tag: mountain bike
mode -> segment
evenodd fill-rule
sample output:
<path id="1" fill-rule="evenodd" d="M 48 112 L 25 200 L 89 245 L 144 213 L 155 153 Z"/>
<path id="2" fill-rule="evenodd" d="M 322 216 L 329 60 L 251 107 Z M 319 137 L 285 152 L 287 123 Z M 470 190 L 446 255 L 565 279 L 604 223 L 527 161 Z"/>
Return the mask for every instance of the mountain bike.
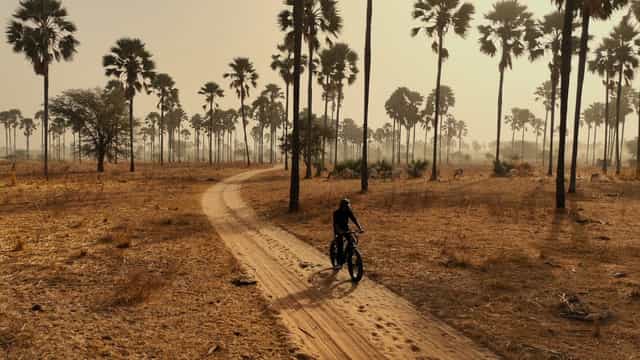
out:
<path id="1" fill-rule="evenodd" d="M 344 234 L 342 254 L 344 259 L 339 259 L 338 245 L 336 239 L 333 240 L 330 247 L 330 255 L 331 263 L 334 268 L 340 268 L 346 261 L 350 276 L 353 282 L 357 283 L 363 278 L 363 262 L 362 257 L 357 247 L 359 241 L 358 236 L 361 232 L 350 231 Z"/>

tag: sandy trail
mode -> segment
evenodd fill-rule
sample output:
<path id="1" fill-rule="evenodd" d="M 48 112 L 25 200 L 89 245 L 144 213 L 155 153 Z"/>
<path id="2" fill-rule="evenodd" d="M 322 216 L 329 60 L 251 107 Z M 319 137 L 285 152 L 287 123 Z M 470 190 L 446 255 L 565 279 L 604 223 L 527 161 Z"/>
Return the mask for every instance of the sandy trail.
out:
<path id="1" fill-rule="evenodd" d="M 357 285 L 351 284 L 346 270 L 336 274 L 329 267 L 328 257 L 284 230 L 258 220 L 255 214 L 240 197 L 241 183 L 268 169 L 244 173 L 228 179 L 211 188 L 203 197 L 203 207 L 217 231 L 232 252 L 257 280 L 258 285 L 270 301 L 273 308 L 279 312 L 284 324 L 291 333 L 293 341 L 303 353 L 322 359 L 496 359 L 495 355 L 477 345 L 447 325 L 434 318 L 421 315 L 406 301 L 385 288 L 365 278 Z M 366 275 L 366 254 L 363 254 L 365 262 Z"/>

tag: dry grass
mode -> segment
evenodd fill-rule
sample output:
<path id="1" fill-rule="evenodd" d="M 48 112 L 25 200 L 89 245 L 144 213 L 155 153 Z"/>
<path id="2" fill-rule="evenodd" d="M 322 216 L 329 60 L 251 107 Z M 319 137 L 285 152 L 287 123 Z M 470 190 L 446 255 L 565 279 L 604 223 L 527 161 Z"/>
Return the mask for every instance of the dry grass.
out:
<path id="1" fill-rule="evenodd" d="M 419 310 L 434 314 L 476 340 L 508 359 L 632 359 L 640 353 L 640 302 L 637 294 L 640 278 L 640 183 L 621 179 L 590 183 L 587 177 L 596 170 L 581 174 L 580 192 L 569 200 L 570 210 L 565 213 L 554 212 L 554 179 L 542 177 L 534 169 L 528 177 L 492 178 L 487 168 L 465 169 L 465 176 L 459 180 L 453 180 L 453 169 L 444 169 L 441 182 L 431 183 L 423 179 L 389 182 L 373 181 L 368 195 L 359 194 L 359 181 L 329 181 L 322 179 L 303 181 L 301 187 L 302 211 L 297 214 L 287 214 L 288 184 L 286 173 L 268 174 L 245 187 L 244 194 L 262 216 L 281 225 L 325 252 L 331 235 L 331 213 L 342 196 L 351 198 L 356 212 L 367 231 L 359 243 L 364 255 L 366 274 L 411 301 Z M 612 313 L 612 320 L 603 325 L 568 320 L 558 315 L 557 306 L 562 293 L 576 294 L 595 311 Z M 628 273 L 627 277 L 617 278 L 612 275 L 619 272 Z"/>
<path id="2" fill-rule="evenodd" d="M 0 358 L 21 359 L 55 358 L 60 359 L 107 357 L 116 358 L 202 358 L 210 352 L 213 358 L 240 358 L 245 355 L 260 358 L 289 358 L 286 337 L 255 287 L 238 288 L 230 282 L 240 274 L 234 259 L 216 235 L 201 208 L 200 199 L 202 192 L 220 179 L 245 170 L 241 168 L 213 169 L 203 166 L 173 165 L 162 169 L 141 164 L 136 174 L 129 174 L 124 164 L 101 175 L 93 173 L 93 164 L 54 164 L 49 183 L 40 178 L 40 164 L 18 164 L 17 186 L 3 187 L 6 165 L 0 163 L 0 240 L 0 258 Z"/>

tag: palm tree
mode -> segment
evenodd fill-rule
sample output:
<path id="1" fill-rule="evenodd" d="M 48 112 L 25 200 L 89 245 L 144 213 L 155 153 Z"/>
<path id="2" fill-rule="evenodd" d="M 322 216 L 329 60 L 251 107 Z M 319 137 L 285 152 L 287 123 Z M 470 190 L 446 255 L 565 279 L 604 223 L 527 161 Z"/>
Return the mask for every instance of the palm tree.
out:
<path id="1" fill-rule="evenodd" d="M 209 106 L 208 123 L 209 121 L 208 128 L 209 156 L 209 165 L 213 165 L 213 151 L 212 140 L 214 123 L 214 106 L 216 106 L 215 100 L 218 98 L 224 97 L 224 91 L 217 83 L 213 82 L 208 82 L 202 86 L 198 93 L 198 94 L 206 96 L 206 101 Z"/>
<path id="2" fill-rule="evenodd" d="M 501 0 L 493 5 L 493 10 L 484 16 L 490 24 L 478 26 L 481 35 L 480 42 L 480 48 L 481 52 L 493 58 L 500 51 L 499 71 L 500 75 L 498 100 L 497 123 L 496 164 L 500 161 L 501 121 L 502 116 L 503 90 L 505 70 L 512 68 L 513 59 L 521 56 L 528 52 L 531 61 L 541 55 L 535 49 L 538 34 L 531 13 L 527 10 L 527 6 L 521 4 L 516 0 Z"/>
<path id="3" fill-rule="evenodd" d="M 361 171 L 361 192 L 365 193 L 368 192 L 368 151 L 369 113 L 370 89 L 372 46 L 371 42 L 372 34 L 372 24 L 373 4 L 373 0 L 367 0 L 366 20 L 365 41 L 365 76 L 364 112 L 363 135 L 362 166 Z M 323 158 L 324 156 L 324 145 L 323 147 Z"/>
<path id="4" fill-rule="evenodd" d="M 235 58 L 233 62 L 229 64 L 231 72 L 224 74 L 224 79 L 231 79 L 230 88 L 235 89 L 238 97 L 240 98 L 241 104 L 241 112 L 244 136 L 245 147 L 247 166 L 250 166 L 250 161 L 248 143 L 246 128 L 247 122 L 245 108 L 245 99 L 250 96 L 250 87 L 257 88 L 257 81 L 259 77 L 252 62 L 247 58 Z"/>
<path id="5" fill-rule="evenodd" d="M 439 108 L 438 113 L 440 118 L 445 117 L 448 115 L 451 108 L 455 107 L 456 101 L 455 93 L 450 86 L 441 84 L 439 94 Z M 442 143 L 443 133 L 445 130 L 444 121 L 441 121 L 438 129 L 439 137 L 435 139 L 439 145 L 439 147 L 433 148 L 439 156 L 434 156 L 434 160 L 438 161 L 440 165 L 442 162 Z M 435 108 L 436 89 L 434 89 L 427 98 L 427 102 L 425 110 L 426 114 L 436 114 L 436 106 Z"/>
<path id="6" fill-rule="evenodd" d="M 285 44 L 279 45 L 277 47 L 281 54 L 272 55 L 272 61 L 271 66 L 272 70 L 277 71 L 282 79 L 285 83 L 285 113 L 283 135 L 285 150 L 288 146 L 288 129 L 289 119 L 290 87 L 293 81 L 294 61 L 294 49 L 291 41 L 285 41 Z M 288 155 L 288 151 L 284 151 L 285 161 L 285 170 L 288 170 L 289 164 Z M 302 56 L 302 63 L 306 62 L 306 57 Z M 304 70 L 304 64 L 302 64 L 301 69 L 302 73 Z"/>
<path id="7" fill-rule="evenodd" d="M 164 126 L 165 111 L 167 110 L 166 105 L 166 99 L 175 91 L 174 87 L 175 83 L 171 76 L 165 73 L 161 73 L 156 75 L 156 76 L 152 83 L 152 86 L 156 93 L 159 98 L 158 106 L 160 109 L 159 127 L 161 130 Z M 163 153 L 164 153 L 163 144 L 164 143 L 162 130 L 159 135 L 160 147 L 160 165 L 163 165 L 164 158 Z"/>
<path id="8" fill-rule="evenodd" d="M 613 84 L 611 80 L 615 75 L 616 71 L 614 57 L 614 48 L 615 44 L 611 38 L 604 38 L 602 42 L 594 52 L 594 58 L 589 63 L 589 68 L 590 72 L 595 73 L 604 78 L 603 84 L 605 88 L 605 107 L 604 114 L 605 118 L 604 122 L 605 126 L 604 143 L 603 171 L 606 175 L 608 168 L 608 152 L 610 145 L 609 139 L 610 109 L 610 96 Z"/>
<path id="9" fill-rule="evenodd" d="M 542 85 L 538 86 L 534 94 L 537 102 L 542 102 L 545 108 L 545 114 L 544 127 L 542 131 L 543 136 L 542 157 L 542 167 L 545 168 L 546 154 L 546 146 L 548 130 L 549 126 L 548 125 L 549 115 L 552 110 L 553 98 L 552 81 L 545 81 Z"/>
<path id="10" fill-rule="evenodd" d="M 48 129 L 49 115 L 48 106 L 50 64 L 54 61 L 71 61 L 79 43 L 73 35 L 77 30 L 75 25 L 67 19 L 68 13 L 59 0 L 22 0 L 7 29 L 7 42 L 13 46 L 14 53 L 24 53 L 28 61 L 32 63 L 35 73 L 44 77 L 44 103 L 43 132 L 47 133 Z M 48 179 L 48 138 L 44 136 L 44 174 Z"/>
<path id="11" fill-rule="evenodd" d="M 575 15 L 574 12 L 576 8 L 575 0 L 566 0 L 564 11 L 564 19 L 562 35 L 561 52 L 561 105 L 559 139 L 558 160 L 556 184 L 556 209 L 566 209 L 565 179 L 564 170 L 565 165 L 566 137 L 567 120 L 569 101 L 569 92 L 571 65 L 573 50 L 573 40 L 572 35 L 574 28 L 573 20 Z"/>
<path id="12" fill-rule="evenodd" d="M 23 133 L 26 139 L 26 147 L 27 159 L 31 158 L 30 157 L 30 138 L 33 133 L 36 129 L 37 127 L 33 119 L 31 118 L 22 118 L 20 122 L 20 129 L 23 130 Z"/>
<path id="13" fill-rule="evenodd" d="M 337 0 L 303 0 L 303 34 L 308 46 L 308 69 L 313 69 L 314 53 L 320 46 L 319 35 L 322 33 L 327 35 L 327 42 L 330 42 L 329 37 L 336 37 L 342 31 L 343 21 L 337 7 Z M 308 112 L 307 137 L 311 139 L 311 135 L 313 112 L 313 79 L 314 71 L 308 71 L 308 99 L 307 110 Z M 279 14 L 279 22 L 282 30 L 287 31 L 294 27 L 293 13 L 289 10 L 285 10 Z M 311 142 L 307 143 L 307 161 L 306 178 L 312 178 L 311 161 Z M 296 0 L 285 0 L 286 5 L 292 5 Z M 290 32 L 289 37 L 294 34 Z"/>
<path id="14" fill-rule="evenodd" d="M 549 65 L 551 81 L 549 86 L 550 92 L 550 102 L 549 106 L 551 118 L 550 128 L 551 130 L 550 135 L 548 176 L 552 176 L 553 172 L 554 144 L 554 134 L 557 103 L 557 96 L 560 79 L 561 54 L 561 50 L 564 22 L 564 14 L 558 10 L 545 16 L 538 24 L 539 28 L 540 36 L 538 40 L 538 50 L 542 53 L 546 52 L 550 54 L 551 58 Z M 574 23 L 572 30 L 577 29 L 578 25 Z"/>
<path id="15" fill-rule="evenodd" d="M 287 0 L 287 4 L 293 6 L 293 17 L 291 24 L 293 28 L 292 38 L 294 53 L 293 84 L 293 122 L 292 145 L 292 166 L 290 186 L 289 212 L 297 212 L 299 209 L 299 161 L 300 143 L 299 130 L 300 108 L 300 79 L 302 68 L 302 40 L 304 25 L 304 0 Z M 310 67 L 309 72 L 313 71 Z"/>
<path id="16" fill-rule="evenodd" d="M 273 164 L 274 160 L 276 137 L 276 131 L 280 126 L 282 119 L 278 110 L 283 105 L 278 100 L 282 99 L 284 95 L 281 88 L 275 84 L 267 84 L 262 94 L 264 96 L 268 99 L 268 123 L 270 130 L 270 163 Z"/>
<path id="17" fill-rule="evenodd" d="M 335 52 L 331 51 L 328 49 L 323 49 L 319 56 L 319 62 L 318 81 L 322 87 L 323 91 L 324 109 L 324 127 L 328 129 L 328 107 L 329 101 L 335 101 L 337 89 L 337 85 L 335 81 L 336 63 Z M 325 169 L 326 137 L 323 136 L 322 141 L 321 164 L 321 169 Z"/>
<path id="18" fill-rule="evenodd" d="M 111 48 L 110 54 L 103 56 L 103 64 L 106 76 L 114 78 L 123 82 L 125 86 L 125 94 L 129 102 L 130 171 L 135 172 L 134 152 L 133 148 L 134 136 L 133 114 L 134 110 L 134 98 L 136 94 L 144 89 L 149 94 L 155 74 L 155 63 L 153 62 L 151 53 L 147 50 L 145 45 L 140 39 L 122 38 L 117 41 L 115 46 Z"/>
<path id="19" fill-rule="evenodd" d="M 359 70 L 357 66 L 358 58 L 357 53 L 350 48 L 346 43 L 337 43 L 329 48 L 328 51 L 330 52 L 329 57 L 333 58 L 335 68 L 333 80 L 335 84 L 337 92 L 337 104 L 336 125 L 335 129 L 336 133 L 336 138 L 334 144 L 334 165 L 337 164 L 337 152 L 338 136 L 340 117 L 340 112 L 344 95 L 344 86 L 345 80 L 349 86 L 356 81 Z"/>
<path id="20" fill-rule="evenodd" d="M 582 109 L 582 98 L 587 61 L 588 43 L 590 38 L 589 31 L 590 22 L 592 17 L 603 19 L 608 19 L 614 10 L 625 5 L 629 0 L 607 0 L 603 1 L 585 0 L 578 0 L 576 4 L 582 16 L 582 29 L 580 41 L 577 92 L 575 109 L 573 142 L 569 193 L 576 193 L 576 180 L 580 121 L 580 117 Z M 561 3 L 565 0 L 556 0 L 557 3 Z"/>
<path id="21" fill-rule="evenodd" d="M 638 111 L 639 120 L 638 131 L 637 145 L 636 154 L 636 177 L 640 179 L 640 111 Z M 635 17 L 637 21 L 640 21 L 640 1 L 634 0 L 632 4 L 632 10 Z M 636 40 L 635 45 L 640 48 L 640 40 Z M 640 105 L 637 105 L 639 108 L 640 110 Z"/>
<path id="22" fill-rule="evenodd" d="M 638 36 L 640 32 L 630 23 L 630 14 L 623 17 L 620 23 L 614 29 L 610 37 L 611 37 L 613 48 L 613 54 L 614 68 L 616 69 L 618 78 L 617 85 L 617 97 L 615 130 L 616 152 L 616 175 L 620 175 L 621 171 L 620 146 L 620 140 L 619 133 L 622 103 L 622 87 L 623 80 L 628 83 L 633 79 L 635 70 L 639 65 L 639 61 L 632 44 L 638 41 Z"/>
<path id="23" fill-rule="evenodd" d="M 449 52 L 444 46 L 444 37 L 452 27 L 455 33 L 460 37 L 464 38 L 469 30 L 472 17 L 475 12 L 474 6 L 470 3 L 459 4 L 459 0 L 417 0 L 414 5 L 413 18 L 423 23 L 418 27 L 412 29 L 412 36 L 416 37 L 422 30 L 430 38 L 434 39 L 432 46 L 433 51 L 438 55 L 438 64 L 437 68 L 435 109 L 439 108 L 440 100 L 440 88 L 442 76 L 442 64 L 445 59 L 449 57 Z M 437 144 L 439 117 L 438 111 L 436 109 L 434 117 L 434 146 L 431 181 L 437 180 Z"/>

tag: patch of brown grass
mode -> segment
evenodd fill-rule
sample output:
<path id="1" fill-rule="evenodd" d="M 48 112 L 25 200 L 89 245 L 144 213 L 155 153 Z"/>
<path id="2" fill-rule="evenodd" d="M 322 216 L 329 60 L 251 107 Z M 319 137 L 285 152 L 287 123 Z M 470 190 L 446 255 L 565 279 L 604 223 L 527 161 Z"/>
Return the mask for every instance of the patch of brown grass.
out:
<path id="1" fill-rule="evenodd" d="M 117 288 L 110 303 L 113 306 L 133 306 L 144 302 L 155 292 L 164 286 L 167 280 L 156 274 L 141 270 L 139 270 L 128 273 Z"/>
<path id="2" fill-rule="evenodd" d="M 104 174 L 96 175 L 94 165 L 86 161 L 82 165 L 52 162 L 50 181 L 42 180 L 40 163 L 18 163 L 17 187 L 0 188 L 0 239 L 29 239 L 26 247 L 18 253 L 12 252 L 13 242 L 0 242 L 0 342 L 0 359 L 4 358 L 4 349 L 9 348 L 9 359 L 38 359 L 44 356 L 58 359 L 107 357 L 118 358 L 202 358 L 216 343 L 223 349 L 218 355 L 228 358 L 240 358 L 248 354 L 258 358 L 289 359 L 286 339 L 277 319 L 266 311 L 266 305 L 255 287 L 236 288 L 231 282 L 237 275 L 233 270 L 236 263 L 201 211 L 201 194 L 213 184 L 208 178 L 220 179 L 245 171 L 244 167 L 215 169 L 204 165 L 182 164 L 167 164 L 162 168 L 140 163 L 136 174 L 130 174 L 125 163 Z M 0 164 L 0 174 L 6 174 L 4 165 Z M 12 321 L 7 320 L 6 314 L 13 314 Z M 31 311 L 35 303 L 40 310 Z"/>

